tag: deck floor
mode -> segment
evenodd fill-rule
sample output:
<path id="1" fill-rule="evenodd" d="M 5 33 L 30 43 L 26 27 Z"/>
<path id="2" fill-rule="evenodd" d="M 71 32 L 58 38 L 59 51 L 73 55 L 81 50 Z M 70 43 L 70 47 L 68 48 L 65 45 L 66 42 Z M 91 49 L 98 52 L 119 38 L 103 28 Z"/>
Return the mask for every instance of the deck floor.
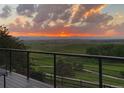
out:
<path id="1" fill-rule="evenodd" d="M 9 88 L 50 88 L 53 86 L 50 85 L 39 81 L 31 78 L 28 80 L 27 80 L 26 76 L 23 76 L 23 75 L 12 72 L 11 74 L 10 72 L 6 78 L 6 87 Z M 0 80 L 0 88 L 3 88 L 4 84 L 4 79 L 1 75 Z"/>

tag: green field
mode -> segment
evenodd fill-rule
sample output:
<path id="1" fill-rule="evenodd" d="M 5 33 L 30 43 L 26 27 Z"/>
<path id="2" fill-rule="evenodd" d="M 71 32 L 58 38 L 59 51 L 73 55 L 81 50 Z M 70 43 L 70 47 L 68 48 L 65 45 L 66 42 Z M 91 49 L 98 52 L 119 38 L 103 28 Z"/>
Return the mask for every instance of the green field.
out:
<path id="1" fill-rule="evenodd" d="M 99 46 L 104 46 L 105 44 L 109 45 L 109 43 L 86 43 L 80 41 L 78 42 L 68 41 L 70 42 L 59 41 L 61 42 L 50 40 L 52 41 L 48 41 L 48 40 L 46 41 L 25 41 L 25 45 L 26 45 L 28 49 L 35 50 L 45 51 L 50 52 L 55 52 L 72 53 L 76 53 L 85 54 L 88 48 L 93 47 Z M 83 71 L 76 71 L 75 69 L 74 73 L 75 75 L 70 77 L 73 78 L 83 80 L 85 80 L 98 83 L 98 60 L 94 59 L 80 58 L 75 57 L 57 56 L 57 60 L 62 59 L 60 60 L 64 60 L 64 62 L 72 64 L 76 62 L 79 63 L 83 64 Z M 103 74 L 104 72 L 103 79 L 104 83 L 107 84 L 114 85 L 120 87 L 124 87 L 124 77 L 122 73 L 124 72 L 124 63 L 119 61 L 105 60 L 103 60 Z M 53 56 L 49 55 L 39 54 L 31 54 L 31 57 L 30 55 L 32 65 L 31 66 L 34 71 L 39 72 L 53 73 Z M 121 44 L 114 44 L 114 46 L 124 46 L 123 43 Z"/>

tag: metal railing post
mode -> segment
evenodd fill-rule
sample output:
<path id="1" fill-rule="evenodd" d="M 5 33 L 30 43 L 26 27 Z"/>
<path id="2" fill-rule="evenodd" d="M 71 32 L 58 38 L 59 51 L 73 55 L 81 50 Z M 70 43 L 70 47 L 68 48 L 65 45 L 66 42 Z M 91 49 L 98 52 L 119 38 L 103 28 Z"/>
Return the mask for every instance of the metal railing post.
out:
<path id="1" fill-rule="evenodd" d="M 27 78 L 29 81 L 30 75 L 30 69 L 29 71 L 30 67 L 29 56 L 29 54 L 31 53 L 27 52 Z"/>
<path id="2" fill-rule="evenodd" d="M 12 51 L 10 49 L 9 54 L 10 59 L 9 64 L 9 70 L 11 74 L 12 71 Z"/>
<path id="3" fill-rule="evenodd" d="M 103 83 L 102 70 L 102 62 L 101 58 L 98 59 L 99 63 L 99 88 L 102 88 L 103 87 Z"/>
<path id="4" fill-rule="evenodd" d="M 6 88 L 6 75 L 4 75 L 4 88 Z"/>
<path id="5" fill-rule="evenodd" d="M 54 88 L 56 88 L 56 54 L 54 54 Z"/>

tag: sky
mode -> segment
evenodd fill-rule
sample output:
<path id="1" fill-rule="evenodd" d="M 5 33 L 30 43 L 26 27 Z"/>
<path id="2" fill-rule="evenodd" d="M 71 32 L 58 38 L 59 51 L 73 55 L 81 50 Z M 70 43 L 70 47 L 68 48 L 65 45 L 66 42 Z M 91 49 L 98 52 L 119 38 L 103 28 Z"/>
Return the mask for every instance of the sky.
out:
<path id="1" fill-rule="evenodd" d="M 22 36 L 41 37 L 119 37 L 123 38 L 124 36 L 124 5 L 122 4 L 105 5 L 103 4 L 74 4 L 70 5 L 66 4 L 40 4 L 17 4 L 19 5 L 13 4 L 4 4 L 6 5 L 0 4 L 0 25 L 2 25 L 6 26 L 9 30 L 10 34 L 14 36 Z"/>

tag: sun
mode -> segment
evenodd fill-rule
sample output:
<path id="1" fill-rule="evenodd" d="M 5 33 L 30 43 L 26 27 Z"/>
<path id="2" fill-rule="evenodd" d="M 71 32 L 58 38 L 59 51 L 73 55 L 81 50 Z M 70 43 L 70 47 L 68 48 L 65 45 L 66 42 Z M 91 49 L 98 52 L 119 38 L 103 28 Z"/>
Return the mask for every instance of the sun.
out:
<path id="1" fill-rule="evenodd" d="M 63 31 L 60 33 L 60 37 L 69 37 L 69 35 Z"/>

